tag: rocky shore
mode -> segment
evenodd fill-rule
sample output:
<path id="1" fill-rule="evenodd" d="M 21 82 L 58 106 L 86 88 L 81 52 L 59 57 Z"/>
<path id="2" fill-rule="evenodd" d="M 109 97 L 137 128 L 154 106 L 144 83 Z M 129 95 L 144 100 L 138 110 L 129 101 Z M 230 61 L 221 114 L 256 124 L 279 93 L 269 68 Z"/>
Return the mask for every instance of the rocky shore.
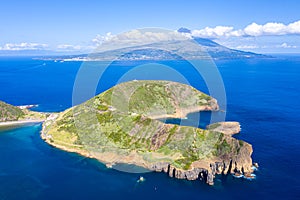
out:
<path id="1" fill-rule="evenodd" d="M 252 163 L 252 161 L 245 162 L 245 160 L 242 160 L 238 159 L 232 159 L 220 161 L 211 162 L 210 164 L 206 163 L 206 166 L 202 164 L 202 167 L 197 167 L 197 163 L 191 170 L 185 170 L 179 169 L 166 162 L 158 163 L 152 165 L 149 169 L 153 171 L 166 173 L 170 176 L 178 179 L 197 180 L 203 181 L 210 185 L 214 185 L 214 179 L 216 174 L 221 174 L 223 175 L 230 174 L 234 175 L 236 173 L 250 177 L 254 170 L 252 166 L 254 166 L 258 163 Z"/>
<path id="2" fill-rule="evenodd" d="M 42 129 L 41 134 L 42 139 L 51 145 L 66 151 L 73 152 L 77 153 L 83 156 L 96 159 L 105 164 L 109 168 L 113 168 L 115 164 L 121 163 L 132 164 L 142 167 L 151 171 L 167 173 L 169 177 L 180 179 L 192 180 L 196 180 L 203 181 L 209 185 L 214 185 L 214 179 L 216 174 L 220 174 L 224 175 L 229 174 L 236 175 L 234 174 L 239 174 L 246 177 L 251 178 L 251 174 L 255 171 L 253 167 L 257 168 L 259 164 L 255 163 L 253 165 L 251 157 L 252 151 L 252 147 L 249 143 L 244 143 L 242 148 L 239 150 L 239 154 L 227 158 L 216 160 L 201 160 L 197 161 L 192 164 L 190 169 L 186 170 L 181 169 L 174 166 L 169 162 L 159 162 L 153 163 L 145 161 L 141 155 L 134 151 L 127 155 L 120 155 L 113 152 L 99 153 L 91 152 L 85 149 L 80 145 L 74 145 L 72 146 L 55 142 L 51 138 L 44 130 L 48 127 L 44 125 L 51 122 L 48 121 L 54 121 L 58 116 L 57 114 L 53 114 L 45 122 Z M 233 124 L 237 126 L 237 122 Z"/>

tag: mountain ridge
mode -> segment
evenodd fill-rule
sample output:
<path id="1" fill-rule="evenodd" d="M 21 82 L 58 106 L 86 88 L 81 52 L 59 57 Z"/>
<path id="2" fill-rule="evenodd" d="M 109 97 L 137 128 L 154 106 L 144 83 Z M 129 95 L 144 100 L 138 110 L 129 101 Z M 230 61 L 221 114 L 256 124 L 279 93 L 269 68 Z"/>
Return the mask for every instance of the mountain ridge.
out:
<path id="1" fill-rule="evenodd" d="M 216 60 L 225 59 L 240 59 L 263 58 L 271 58 L 271 56 L 238 50 L 228 48 L 217 43 L 211 40 L 204 38 L 195 38 L 191 41 L 200 45 L 197 49 L 189 48 L 187 42 L 181 41 L 169 41 L 159 42 L 143 45 L 134 46 L 117 49 L 98 52 L 96 51 L 92 53 L 88 54 L 73 55 L 65 56 L 61 56 L 46 58 L 52 60 L 75 61 L 127 61 L 154 60 L 203 60 L 212 59 Z"/>
<path id="2" fill-rule="evenodd" d="M 169 40 L 167 40 L 148 42 L 140 40 L 126 44 L 126 38 L 120 41 L 122 43 L 110 43 L 108 42 L 103 45 L 101 45 L 92 52 L 88 54 L 79 54 L 60 56 L 51 56 L 48 58 L 42 58 L 44 59 L 70 61 L 94 61 L 133 60 L 191 60 L 214 59 L 216 60 L 221 59 L 232 59 L 255 58 L 269 58 L 272 56 L 250 52 L 233 49 L 227 47 L 219 44 L 211 39 L 198 37 L 193 37 L 191 36 L 187 37 L 183 36 Z M 180 28 L 177 32 L 177 34 L 189 34 L 191 31 L 185 28 Z"/>

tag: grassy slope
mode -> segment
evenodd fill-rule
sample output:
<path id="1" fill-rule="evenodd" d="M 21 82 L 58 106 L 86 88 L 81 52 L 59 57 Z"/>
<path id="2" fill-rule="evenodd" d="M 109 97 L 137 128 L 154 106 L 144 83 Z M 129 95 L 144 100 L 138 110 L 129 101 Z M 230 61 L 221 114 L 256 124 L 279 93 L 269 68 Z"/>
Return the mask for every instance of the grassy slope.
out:
<path id="1" fill-rule="evenodd" d="M 6 103 L 2 101 L 0 101 L 0 122 L 14 121 L 23 120 L 42 120 L 46 119 L 47 115 L 47 114 L 44 113 L 31 111 L 27 109 L 20 109 L 20 108 Z"/>
<path id="2" fill-rule="evenodd" d="M 11 105 L 4 102 L 0 101 L 0 122 L 11 121 L 16 121 L 25 115 L 25 113 L 19 108 Z"/>
<path id="3" fill-rule="evenodd" d="M 123 83 L 101 94 L 97 97 L 101 103 L 104 103 L 112 106 L 122 113 L 130 112 L 142 114 L 148 116 L 156 115 L 167 114 L 171 115 L 182 110 L 187 109 L 194 108 L 198 106 L 210 106 L 212 98 L 190 86 L 173 82 L 165 81 L 133 81 L 131 82 Z"/>
<path id="4" fill-rule="evenodd" d="M 162 114 L 158 111 L 166 112 L 172 115 L 180 109 L 190 108 L 196 104 L 201 105 L 209 105 L 210 97 L 188 86 L 172 82 L 158 81 L 153 82 L 147 81 L 139 81 L 122 84 L 107 91 L 78 106 L 72 108 L 62 113 L 50 126 L 46 127 L 47 134 L 51 136 L 51 142 L 61 145 L 76 149 L 84 149 L 90 152 L 114 152 L 118 154 L 126 155 L 133 151 L 137 151 L 144 159 L 150 163 L 165 161 L 170 163 L 177 168 L 188 169 L 193 161 L 201 159 L 210 159 L 216 157 L 220 157 L 238 153 L 241 144 L 234 139 L 223 135 L 223 134 L 200 129 L 192 127 L 186 127 L 175 125 L 165 124 L 157 120 L 151 119 L 147 116 L 154 114 Z"/>

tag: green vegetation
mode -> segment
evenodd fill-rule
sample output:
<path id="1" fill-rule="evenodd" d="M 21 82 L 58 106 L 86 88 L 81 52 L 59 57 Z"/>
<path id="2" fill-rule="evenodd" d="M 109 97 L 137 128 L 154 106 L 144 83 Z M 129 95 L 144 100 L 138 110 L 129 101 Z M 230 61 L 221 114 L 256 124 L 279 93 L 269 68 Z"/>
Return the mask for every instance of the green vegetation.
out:
<path id="1" fill-rule="evenodd" d="M 190 168 L 192 163 L 200 159 L 211 159 L 217 156 L 223 155 L 236 148 L 231 146 L 236 144 L 226 140 L 222 133 L 214 132 L 197 128 L 169 124 L 165 124 L 160 121 L 150 118 L 153 116 L 167 114 L 173 114 L 180 110 L 197 108 L 198 105 L 206 105 L 210 107 L 212 98 L 187 85 L 165 81 L 133 81 L 118 85 L 106 91 L 82 104 L 65 111 L 59 115 L 57 119 L 47 125 L 44 129 L 49 131 L 47 133 L 51 138 L 52 142 L 61 145 L 74 148 L 84 149 L 90 152 L 111 152 L 117 155 L 127 155 L 133 151 L 137 151 L 146 162 L 168 162 L 178 168 L 186 170 Z"/>
<path id="2" fill-rule="evenodd" d="M 198 160 L 197 157 L 191 156 L 187 157 L 181 159 L 175 160 L 175 162 L 171 163 L 177 168 L 187 170 L 189 169 L 191 165 L 194 161 Z"/>
<path id="3" fill-rule="evenodd" d="M 223 140 L 222 143 L 217 146 L 217 150 L 219 154 L 227 154 L 231 152 L 231 147 L 226 140 Z"/>
<path id="4" fill-rule="evenodd" d="M 0 101 L 0 122 L 14 121 L 23 120 L 43 120 L 48 116 L 50 116 L 46 113 L 43 113 L 31 111 L 27 109 L 22 109 L 16 106 L 11 105 L 6 103 L 2 101 Z"/>
<path id="5" fill-rule="evenodd" d="M 71 110 L 70 110 L 63 115 L 61 120 L 57 121 L 57 125 L 59 126 L 58 131 L 63 131 L 71 133 L 76 133 L 77 130 L 76 129 L 74 121 L 73 114 Z"/>
<path id="6" fill-rule="evenodd" d="M 21 109 L 15 106 L 13 106 L 4 102 L 0 101 L 0 122 L 10 121 L 14 121 L 18 120 L 24 116 L 25 114 Z"/>
<path id="7" fill-rule="evenodd" d="M 112 88 L 99 95 L 93 99 L 94 103 L 98 105 L 100 102 L 105 105 L 109 105 L 121 112 L 128 113 L 128 112 L 140 114 L 148 116 L 154 116 L 166 114 L 174 114 L 180 110 L 194 108 L 197 106 L 201 106 L 205 105 L 209 106 L 213 106 L 215 103 L 211 101 L 212 99 L 211 97 L 195 89 L 190 86 L 178 83 L 166 81 L 133 81 L 124 83 L 123 83 Z"/>
<path id="8" fill-rule="evenodd" d="M 132 94 L 129 101 L 129 110 L 133 112 L 138 112 L 142 111 L 146 113 L 143 114 L 152 115 L 159 115 L 161 111 L 160 109 L 165 109 L 166 114 L 171 114 L 175 113 L 175 108 L 172 104 L 172 100 L 171 99 L 169 94 L 168 96 L 167 88 L 162 84 L 146 84 L 137 88 Z"/>
<path id="9" fill-rule="evenodd" d="M 211 129 L 215 129 L 219 127 L 220 126 L 222 125 L 218 123 L 215 123 L 210 125 L 206 128 Z"/>

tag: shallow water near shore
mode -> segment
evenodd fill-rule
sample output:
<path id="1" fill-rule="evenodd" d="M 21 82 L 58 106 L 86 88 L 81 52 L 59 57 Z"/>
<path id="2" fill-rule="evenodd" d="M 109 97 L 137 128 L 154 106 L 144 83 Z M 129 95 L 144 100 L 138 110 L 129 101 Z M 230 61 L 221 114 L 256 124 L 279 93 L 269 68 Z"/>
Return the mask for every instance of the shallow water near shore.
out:
<path id="1" fill-rule="evenodd" d="M 256 179 L 251 181 L 231 176 L 216 176 L 215 185 L 211 187 L 200 181 L 177 180 L 169 177 L 163 173 L 149 173 L 139 174 L 127 173 L 108 168 L 94 159 L 85 158 L 74 153 L 65 152 L 47 145 L 40 137 L 41 124 L 0 131 L 0 199 L 119 199 L 170 199 L 202 198 L 207 199 L 300 199 L 300 193 L 299 170 L 300 166 L 300 137 L 299 133 L 300 127 L 299 101 L 300 97 L 300 60 L 289 58 L 258 60 L 230 60 L 218 61 L 217 65 L 223 78 L 227 96 L 227 106 L 226 119 L 240 122 L 242 126 L 242 132 L 234 137 L 247 141 L 254 146 L 253 160 L 259 163 L 260 167 L 256 174 Z M 43 111 L 61 111 L 72 106 L 72 91 L 75 78 L 81 62 L 72 62 L 56 63 L 52 61 L 40 61 L 27 58 L 0 58 L 0 82 L 1 88 L 0 99 L 15 105 L 38 104 L 34 110 Z M 112 86 L 124 72 L 129 71 L 131 64 L 114 63 L 110 69 L 105 73 L 103 84 L 97 88 L 99 93 Z M 189 77 L 193 86 L 206 92 L 207 88 L 202 84 L 202 80 L 194 78 L 193 72 L 189 72 L 184 63 L 176 61 L 163 61 L 162 63 L 180 71 Z M 210 114 L 202 113 L 199 127 L 204 127 Z M 143 182 L 137 182 L 141 175 L 147 180 Z M 194 118 L 191 114 L 187 120 L 193 123 Z"/>

